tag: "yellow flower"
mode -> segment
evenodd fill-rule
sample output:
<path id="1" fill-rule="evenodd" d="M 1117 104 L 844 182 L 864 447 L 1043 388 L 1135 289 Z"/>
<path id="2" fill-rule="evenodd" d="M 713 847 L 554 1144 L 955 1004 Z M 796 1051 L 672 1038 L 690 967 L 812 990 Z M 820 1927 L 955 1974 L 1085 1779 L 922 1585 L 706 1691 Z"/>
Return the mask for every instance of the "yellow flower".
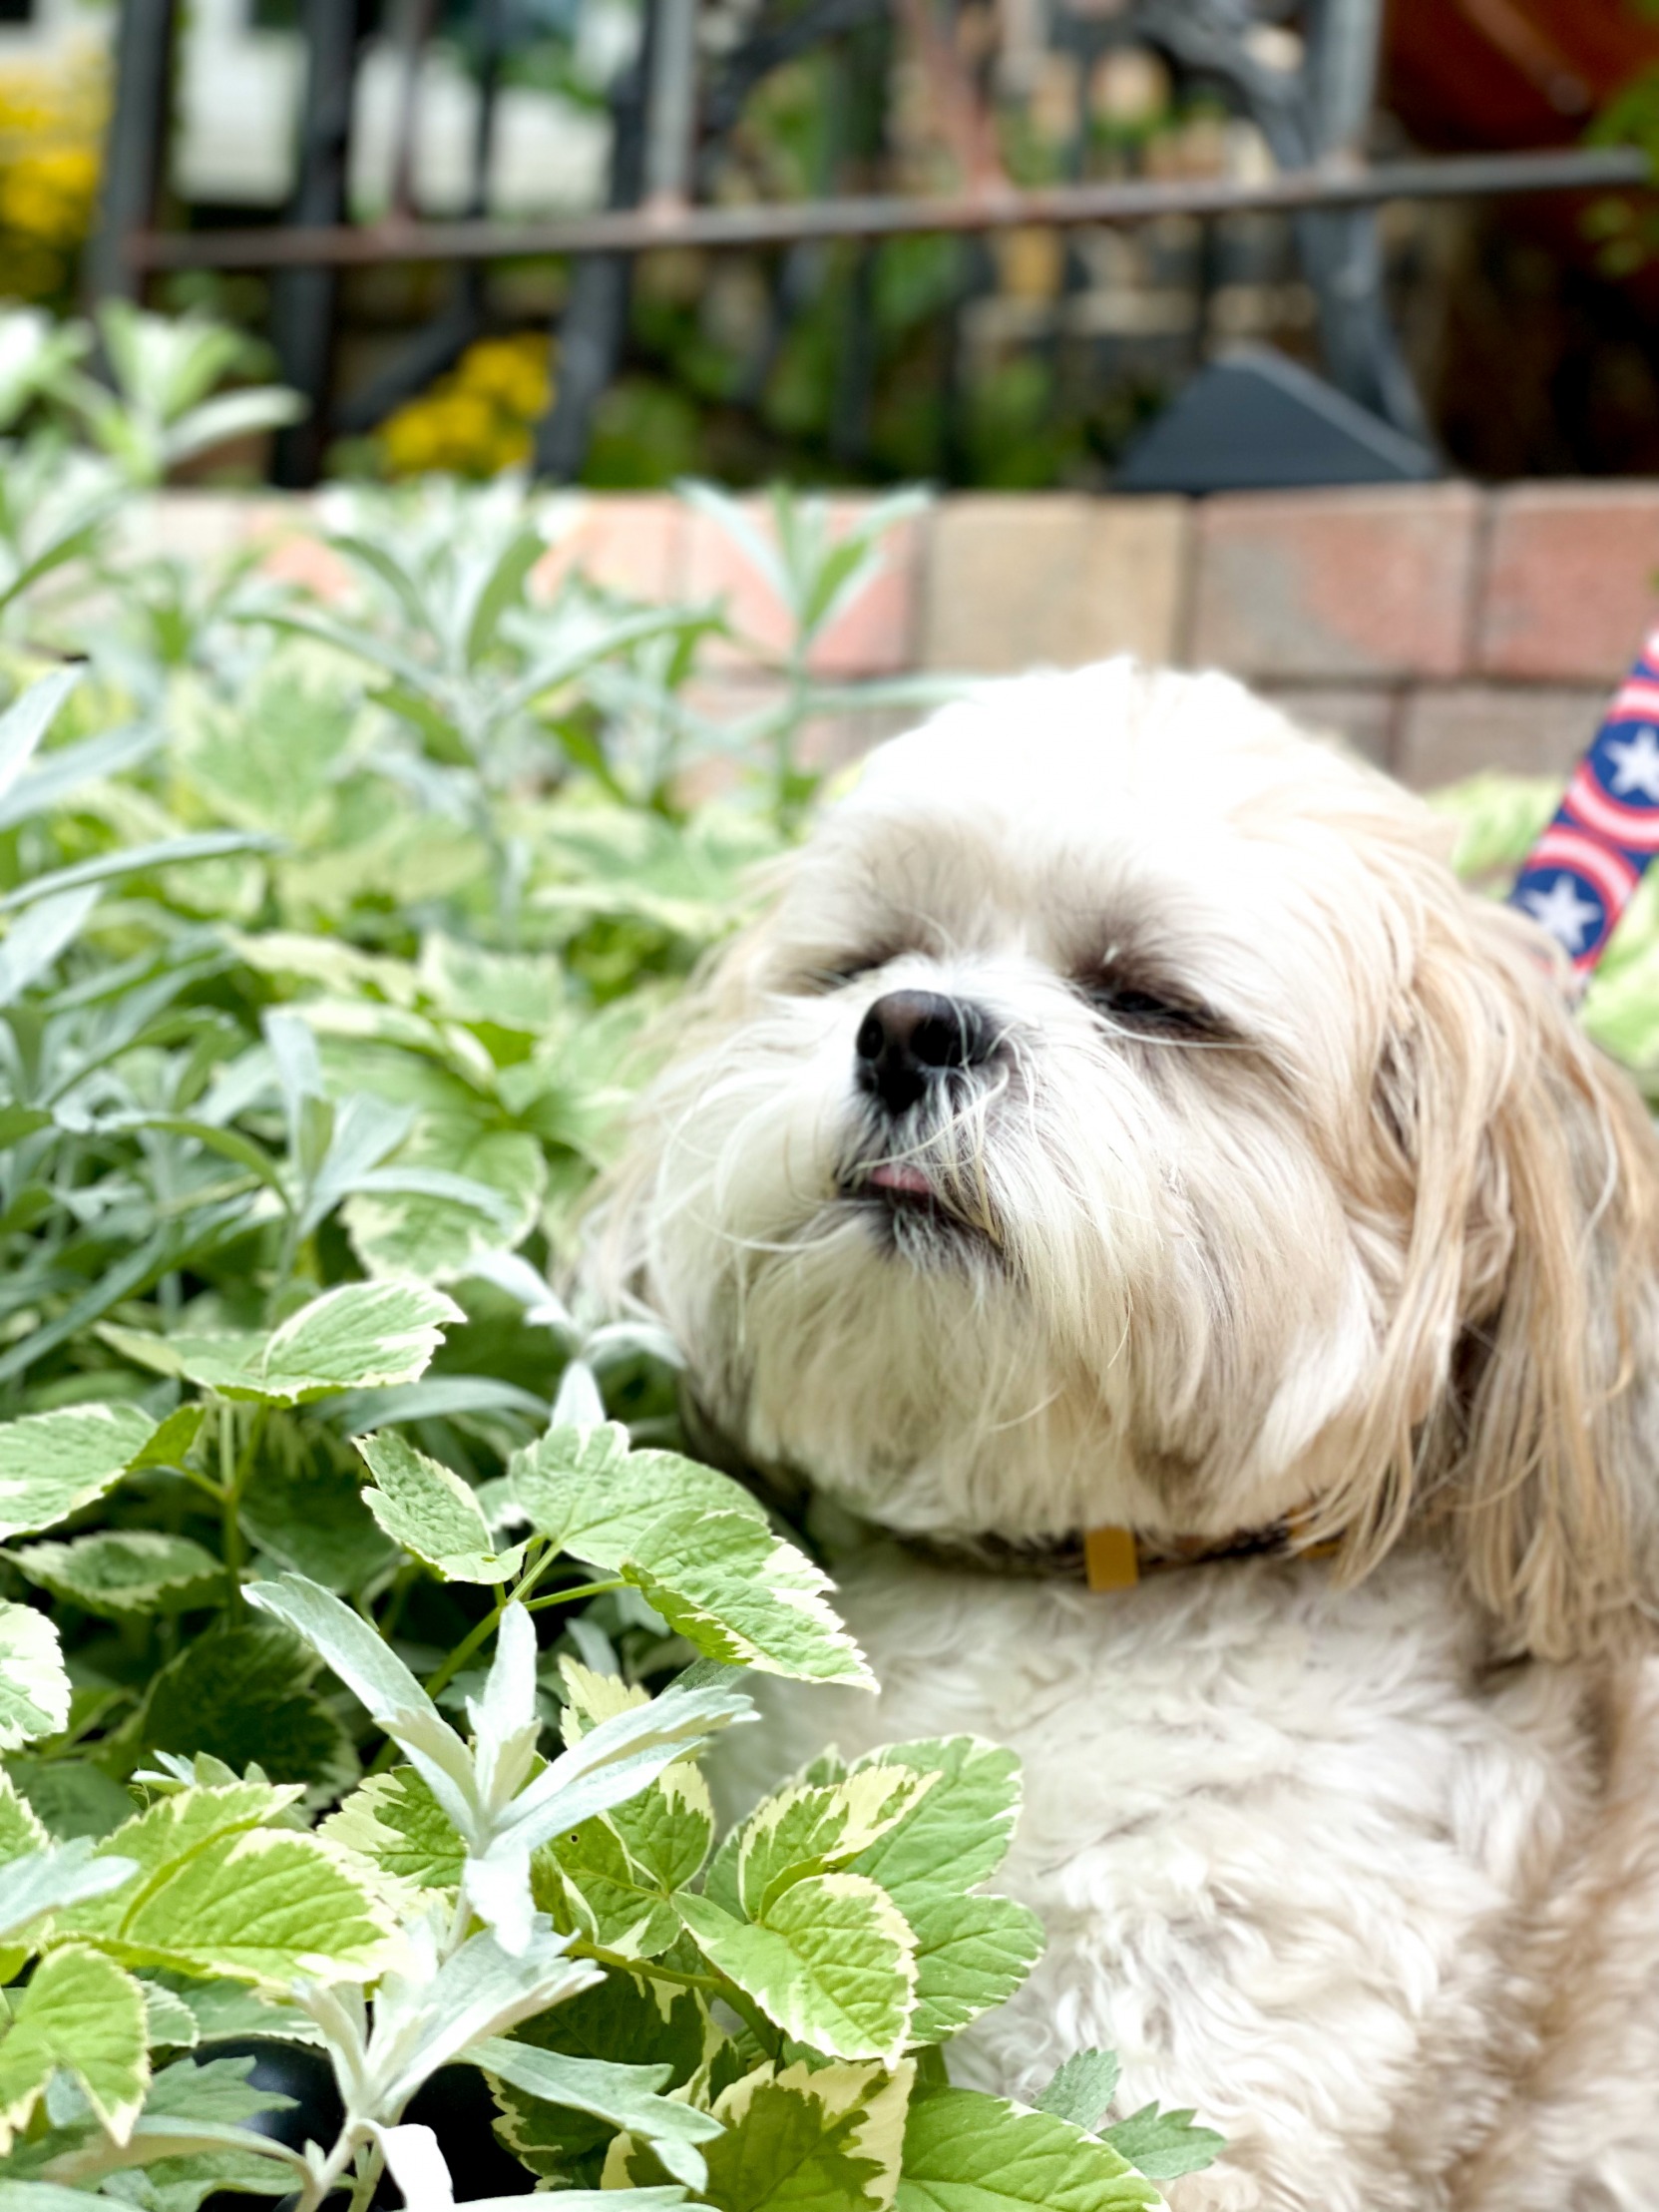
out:
<path id="1" fill-rule="evenodd" d="M 382 426 L 380 436 L 388 464 L 398 473 L 414 473 L 441 465 L 443 457 L 442 422 L 429 399 L 407 403 L 396 411 Z"/>
<path id="2" fill-rule="evenodd" d="M 108 60 L 92 42 L 82 42 L 63 55 L 0 69 L 0 229 L 4 229 L 5 288 L 20 297 L 42 297 L 60 288 L 71 274 L 67 258 L 89 232 L 95 212 L 101 137 L 108 97 Z"/>
<path id="3" fill-rule="evenodd" d="M 453 369 L 427 392 L 398 409 L 382 426 L 378 437 L 385 464 L 394 475 L 433 469 L 482 479 L 528 461 L 532 452 L 532 426 L 546 410 L 551 393 L 548 338 L 536 332 L 515 337 L 477 341 Z"/>

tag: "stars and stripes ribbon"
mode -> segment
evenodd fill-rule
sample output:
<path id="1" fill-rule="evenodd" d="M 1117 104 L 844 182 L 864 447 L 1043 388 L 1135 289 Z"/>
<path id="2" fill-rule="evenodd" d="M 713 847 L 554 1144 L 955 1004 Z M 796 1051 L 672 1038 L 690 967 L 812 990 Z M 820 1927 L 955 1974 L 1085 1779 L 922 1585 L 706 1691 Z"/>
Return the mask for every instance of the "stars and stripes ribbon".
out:
<path id="1" fill-rule="evenodd" d="M 1592 972 L 1649 864 L 1659 852 L 1659 629 L 1648 635 L 1639 660 L 1613 698 L 1592 743 L 1575 770 L 1561 805 L 1523 862 L 1509 901 L 1534 917 L 1561 945 L 1581 982 Z"/>

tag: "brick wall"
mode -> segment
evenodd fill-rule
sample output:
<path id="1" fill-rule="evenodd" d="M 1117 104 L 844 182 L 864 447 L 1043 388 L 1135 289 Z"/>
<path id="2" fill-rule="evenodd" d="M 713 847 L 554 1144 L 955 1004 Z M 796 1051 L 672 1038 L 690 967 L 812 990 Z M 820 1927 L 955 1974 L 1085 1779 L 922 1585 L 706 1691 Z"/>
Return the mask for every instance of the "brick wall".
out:
<path id="1" fill-rule="evenodd" d="M 822 640 L 815 662 L 826 676 L 886 675 L 917 668 L 986 673 L 1083 662 L 1123 650 L 1187 665 L 1221 665 L 1249 679 L 1311 722 L 1336 729 L 1412 783 L 1433 784 L 1494 765 L 1540 773 L 1563 773 L 1587 739 L 1608 691 L 1659 615 L 1659 483 L 1561 483 L 1483 491 L 1461 484 L 1185 500 L 997 495 L 949 496 L 893 535 L 888 569 Z M 783 615 L 711 522 L 661 495 L 591 498 L 546 566 L 550 577 L 577 564 L 601 582 L 645 598 L 724 596 L 732 623 L 768 649 L 783 639 Z M 174 493 L 157 502 L 147 536 L 189 556 L 283 532 L 297 510 L 283 502 Z M 702 703 L 735 714 L 756 703 L 766 683 L 730 651 L 713 655 Z M 329 562 L 302 543 L 279 544 L 270 565 L 329 586 Z M 831 748 L 844 751 L 872 735 L 869 719 L 829 733 Z"/>

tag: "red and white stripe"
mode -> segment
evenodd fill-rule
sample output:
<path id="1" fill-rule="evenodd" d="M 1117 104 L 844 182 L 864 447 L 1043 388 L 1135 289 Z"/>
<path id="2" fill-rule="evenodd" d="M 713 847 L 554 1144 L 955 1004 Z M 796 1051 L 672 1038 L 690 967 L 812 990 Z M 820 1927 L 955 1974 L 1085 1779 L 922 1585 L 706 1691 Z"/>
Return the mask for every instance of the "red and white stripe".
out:
<path id="1" fill-rule="evenodd" d="M 1603 789 L 1594 776 L 1589 760 L 1581 761 L 1569 785 L 1565 801 L 1566 808 L 1587 829 L 1618 844 L 1645 853 L 1659 852 L 1659 807 L 1642 808 L 1626 805 Z"/>
<path id="2" fill-rule="evenodd" d="M 1600 892 L 1608 910 L 1609 929 L 1636 889 L 1640 874 L 1631 864 L 1586 833 L 1558 821 L 1550 825 L 1526 859 L 1528 871 L 1552 865 L 1575 871 Z"/>

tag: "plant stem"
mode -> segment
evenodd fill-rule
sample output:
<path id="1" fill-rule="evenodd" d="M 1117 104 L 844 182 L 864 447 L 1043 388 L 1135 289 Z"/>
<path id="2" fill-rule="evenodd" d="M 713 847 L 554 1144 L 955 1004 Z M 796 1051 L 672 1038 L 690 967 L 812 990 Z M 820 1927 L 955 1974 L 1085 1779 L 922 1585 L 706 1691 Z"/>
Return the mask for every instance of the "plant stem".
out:
<path id="1" fill-rule="evenodd" d="M 587 1583 L 558 1591 L 528 1604 L 526 1609 L 532 1613 L 619 1589 L 626 1585 L 622 1577 Z"/>
<path id="2" fill-rule="evenodd" d="M 657 1961 L 630 1958 L 579 1939 L 569 1946 L 569 1956 L 584 1958 L 609 1969 L 698 1991 L 722 2000 L 743 2019 L 768 2051 L 776 2051 L 781 2030 L 770 2020 L 752 1999 L 719 1972 L 705 1975 L 670 1968 Z"/>
<path id="3" fill-rule="evenodd" d="M 366 2212 L 384 2168 L 384 2151 L 377 2140 L 368 2148 L 368 2152 L 361 2165 L 348 2203 L 347 2212 Z"/>
<path id="4" fill-rule="evenodd" d="M 497 1626 L 508 1601 L 521 1601 L 560 1562 L 561 1554 L 550 1545 L 519 1580 L 511 1592 L 499 1591 L 495 1608 L 478 1622 L 441 1662 L 424 1684 L 428 1695 L 435 1697 L 479 1650 Z M 526 1605 L 527 1611 L 533 1612 L 622 1586 L 621 1581 L 611 1580 L 581 1585 Z M 397 1745 L 388 1737 L 366 1772 L 372 1777 L 386 1771 L 396 1754 Z"/>
<path id="5" fill-rule="evenodd" d="M 232 1618 L 240 1620 L 243 1612 L 240 1578 L 243 1556 L 235 1476 L 234 1409 L 230 1401 L 219 1399 L 216 1412 L 222 1547 L 228 1587 L 227 1608 Z"/>
<path id="6" fill-rule="evenodd" d="M 509 1599 L 508 1593 L 498 1593 L 495 1610 L 483 1618 L 444 1659 L 425 1685 L 429 1695 L 435 1695 L 477 1651 L 497 1625 Z M 525 1593 L 534 1587 L 557 1561 L 560 1554 L 550 1548 L 521 1577 L 511 1593 L 511 1597 L 522 1601 Z"/>
<path id="7" fill-rule="evenodd" d="M 218 1400 L 218 1432 L 219 1490 L 224 1560 L 229 1587 L 228 1608 L 232 1618 L 240 1620 L 244 1613 L 240 1578 L 244 1555 L 239 1520 L 239 1500 L 266 1424 L 268 1409 L 262 1405 L 254 1408 L 239 1455 L 234 1450 L 234 1410 L 230 1401 Z"/>

